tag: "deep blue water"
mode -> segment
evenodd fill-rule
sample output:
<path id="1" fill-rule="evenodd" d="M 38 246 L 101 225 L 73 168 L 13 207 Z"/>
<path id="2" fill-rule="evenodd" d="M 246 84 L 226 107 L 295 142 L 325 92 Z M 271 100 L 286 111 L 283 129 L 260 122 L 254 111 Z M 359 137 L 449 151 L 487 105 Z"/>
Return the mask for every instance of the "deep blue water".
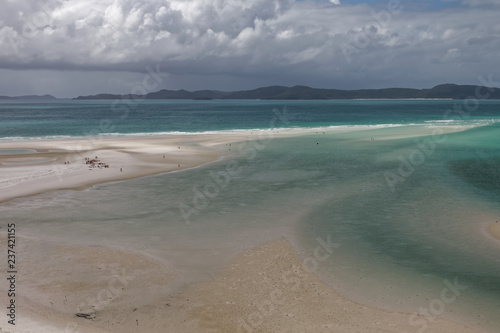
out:
<path id="1" fill-rule="evenodd" d="M 88 136 L 122 134 L 136 134 L 182 132 L 198 132 L 243 129 L 261 129 L 295 127 L 309 127 L 392 124 L 396 125 L 442 123 L 458 124 L 465 123 L 485 123 L 500 119 L 500 101 L 481 101 L 479 105 L 471 103 L 465 104 L 461 101 L 413 100 L 391 100 L 291 101 L 191 101 L 187 100 L 179 101 L 166 100 L 137 102 L 129 105 L 122 101 L 83 101 L 60 100 L 53 102 L 24 102 L 20 101 L 0 103 L 0 138 L 33 138 L 61 136 Z M 276 116 L 276 112 L 289 114 L 286 122 Z"/>

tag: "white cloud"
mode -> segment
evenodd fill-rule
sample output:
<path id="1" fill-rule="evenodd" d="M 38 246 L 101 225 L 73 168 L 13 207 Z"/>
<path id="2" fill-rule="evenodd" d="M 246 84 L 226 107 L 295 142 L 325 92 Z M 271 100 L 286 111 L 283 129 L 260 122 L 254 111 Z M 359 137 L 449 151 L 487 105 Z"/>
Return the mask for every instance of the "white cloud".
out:
<path id="1" fill-rule="evenodd" d="M 0 16 L 0 68 L 27 69 L 126 71 L 143 72 L 146 66 L 160 64 L 162 69 L 180 77 L 199 77 L 210 75 L 252 80 L 257 77 L 268 84 L 283 83 L 344 87 L 351 86 L 392 85 L 421 85 L 445 79 L 438 72 L 461 66 L 467 70 L 454 74 L 457 81 L 470 77 L 472 81 L 484 71 L 493 72 L 497 67 L 495 59 L 500 58 L 499 8 L 461 7 L 433 12 L 389 12 L 387 8 L 372 8 L 367 5 L 353 5 L 332 6 L 318 1 L 270 0 L 233 1 L 229 0 L 145 0 L 74 0 L 70 1 L 50 0 L 44 3 L 33 0 L 20 0 L 3 4 Z M 478 4 L 476 0 L 463 0 L 470 5 Z M 336 5 L 341 3 L 336 0 L 329 0 Z"/>

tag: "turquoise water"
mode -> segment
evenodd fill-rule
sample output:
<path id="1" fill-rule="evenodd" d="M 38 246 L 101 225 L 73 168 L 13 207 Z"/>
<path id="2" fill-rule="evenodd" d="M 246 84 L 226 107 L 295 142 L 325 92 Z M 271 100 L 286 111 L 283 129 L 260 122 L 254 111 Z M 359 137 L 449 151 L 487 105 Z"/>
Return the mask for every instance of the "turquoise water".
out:
<path id="1" fill-rule="evenodd" d="M 388 309 L 414 313 L 426 308 L 436 315 L 479 326 L 495 333 L 500 329 L 500 244 L 484 236 L 482 225 L 500 219 L 500 182 L 499 178 L 500 134 L 500 102 L 484 102 L 469 118 L 445 122 L 447 126 L 471 126 L 460 132 L 437 135 L 444 112 L 454 101 L 353 101 L 331 102 L 290 102 L 288 112 L 297 116 L 287 126 L 307 127 L 341 125 L 386 125 L 372 128 L 352 127 L 349 133 L 330 128 L 291 138 L 270 138 L 264 141 L 241 143 L 227 159 L 196 169 L 98 186 L 82 191 L 59 191 L 11 201 L 0 205 L 0 212 L 6 221 L 17 222 L 19 232 L 27 236 L 66 239 L 75 237 L 83 243 L 121 247 L 146 252 L 164 261 L 179 273 L 179 285 L 213 276 L 237 252 L 285 236 L 300 250 L 302 258 L 315 258 L 314 272 L 343 295 L 362 303 Z M 214 119 L 212 124 L 192 126 L 192 131 L 205 131 L 267 127 L 274 107 L 282 108 L 278 102 L 216 102 L 187 102 L 186 108 L 210 106 L 205 119 Z M 436 310 L 446 281 L 466 287 L 455 300 Z M 335 249 L 324 260 L 313 257 L 319 239 L 335 242 Z M 50 126 L 51 130 L 33 136 L 59 136 L 68 134 Z M 145 124 L 128 124 L 120 128 L 135 128 L 135 133 L 143 133 Z M 239 103 L 248 107 L 236 115 L 229 111 Z M 23 137 L 21 130 L 10 132 L 4 137 Z M 160 127 L 159 132 L 179 131 L 174 127 Z M 221 105 L 228 107 L 225 112 L 209 109 Z M 157 105 L 182 105 L 182 102 L 164 102 Z M 227 176 L 227 169 L 239 171 Z M 216 117 L 225 118 L 222 125 Z M 422 327 L 416 323 L 414 332 Z"/>
<path id="2" fill-rule="evenodd" d="M 47 138 L 92 136 L 99 135 L 131 135 L 135 134 L 200 132 L 242 129 L 262 129 L 290 127 L 315 127 L 326 126 L 434 124 L 487 124 L 493 121 L 498 121 L 500 101 L 480 101 L 480 104 L 465 104 L 460 101 L 416 101 L 412 100 L 384 101 L 255 101 L 191 101 L 153 100 L 133 102 L 118 101 L 82 101 L 61 100 L 54 102 L 0 102 L 0 139 L 7 140 L 23 138 Z M 285 121 L 279 120 L 270 124 L 275 115 L 274 110 L 278 110 L 281 114 L 286 106 L 290 117 Z"/>
<path id="3" fill-rule="evenodd" d="M 0 155 L 6 155 L 25 154 L 30 154 L 38 152 L 36 150 L 28 149 L 0 149 Z"/>

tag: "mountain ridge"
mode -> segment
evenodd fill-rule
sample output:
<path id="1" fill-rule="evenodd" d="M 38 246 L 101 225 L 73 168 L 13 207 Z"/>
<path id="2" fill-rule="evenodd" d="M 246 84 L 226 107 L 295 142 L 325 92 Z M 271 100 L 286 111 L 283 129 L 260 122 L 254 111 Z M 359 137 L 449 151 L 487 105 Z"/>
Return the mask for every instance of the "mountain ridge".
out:
<path id="1" fill-rule="evenodd" d="M 57 98 L 51 95 L 47 94 L 43 95 L 33 95 L 13 96 L 0 96 L 0 100 L 50 100 L 57 99 Z"/>
<path id="2" fill-rule="evenodd" d="M 315 100 L 346 99 L 467 99 L 471 98 L 478 99 L 500 99 L 500 88 L 468 85 L 459 85 L 447 83 L 439 85 L 429 89 L 397 88 L 367 89 L 350 90 L 314 88 L 299 85 L 291 87 L 277 85 L 257 88 L 252 90 L 230 91 L 208 90 L 187 91 L 183 89 L 177 90 L 170 90 L 164 89 L 144 95 L 136 95 L 102 94 L 83 96 L 79 96 L 72 99 L 79 100 L 124 99 L 194 99 L 199 100 L 224 99 L 299 100 Z"/>

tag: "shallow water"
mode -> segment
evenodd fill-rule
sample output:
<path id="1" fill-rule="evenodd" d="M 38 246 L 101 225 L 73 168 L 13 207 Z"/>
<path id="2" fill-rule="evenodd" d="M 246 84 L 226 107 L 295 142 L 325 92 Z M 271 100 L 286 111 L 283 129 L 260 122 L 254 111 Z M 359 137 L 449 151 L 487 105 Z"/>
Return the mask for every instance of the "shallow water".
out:
<path id="1" fill-rule="evenodd" d="M 0 149 L 0 155 L 9 155 L 26 154 L 30 154 L 37 153 L 37 151 L 36 150 L 28 149 Z"/>
<path id="2" fill-rule="evenodd" d="M 380 144 L 375 140 L 370 153 L 362 143 L 355 143 L 348 151 L 358 150 L 361 156 L 351 158 L 351 168 L 343 168 L 342 177 L 349 182 L 348 190 L 340 194 L 336 191 L 334 181 L 330 183 L 334 195 L 299 224 L 310 249 L 317 245 L 316 238 L 329 236 L 340 246 L 325 263 L 319 266 L 318 273 L 344 294 L 360 302 L 410 312 L 419 312 L 421 307 L 439 304 L 441 292 L 447 286 L 445 281 L 455 281 L 467 287 L 454 302 L 433 308 L 435 314 L 442 314 L 452 319 L 463 318 L 494 331 L 499 329 L 497 316 L 500 306 L 500 247 L 498 242 L 485 240 L 481 232 L 482 224 L 500 219 L 500 189 L 498 182 L 499 126 L 493 126 L 445 135 L 444 142 L 426 146 L 427 152 L 417 145 L 423 140 L 399 140 Z M 384 177 L 388 170 L 401 177 L 393 184 L 394 192 Z M 398 171 L 399 167 L 404 171 L 404 178 Z M 345 162 L 350 158 L 344 156 L 340 159 Z M 420 159 L 411 157 L 425 156 Z"/>

